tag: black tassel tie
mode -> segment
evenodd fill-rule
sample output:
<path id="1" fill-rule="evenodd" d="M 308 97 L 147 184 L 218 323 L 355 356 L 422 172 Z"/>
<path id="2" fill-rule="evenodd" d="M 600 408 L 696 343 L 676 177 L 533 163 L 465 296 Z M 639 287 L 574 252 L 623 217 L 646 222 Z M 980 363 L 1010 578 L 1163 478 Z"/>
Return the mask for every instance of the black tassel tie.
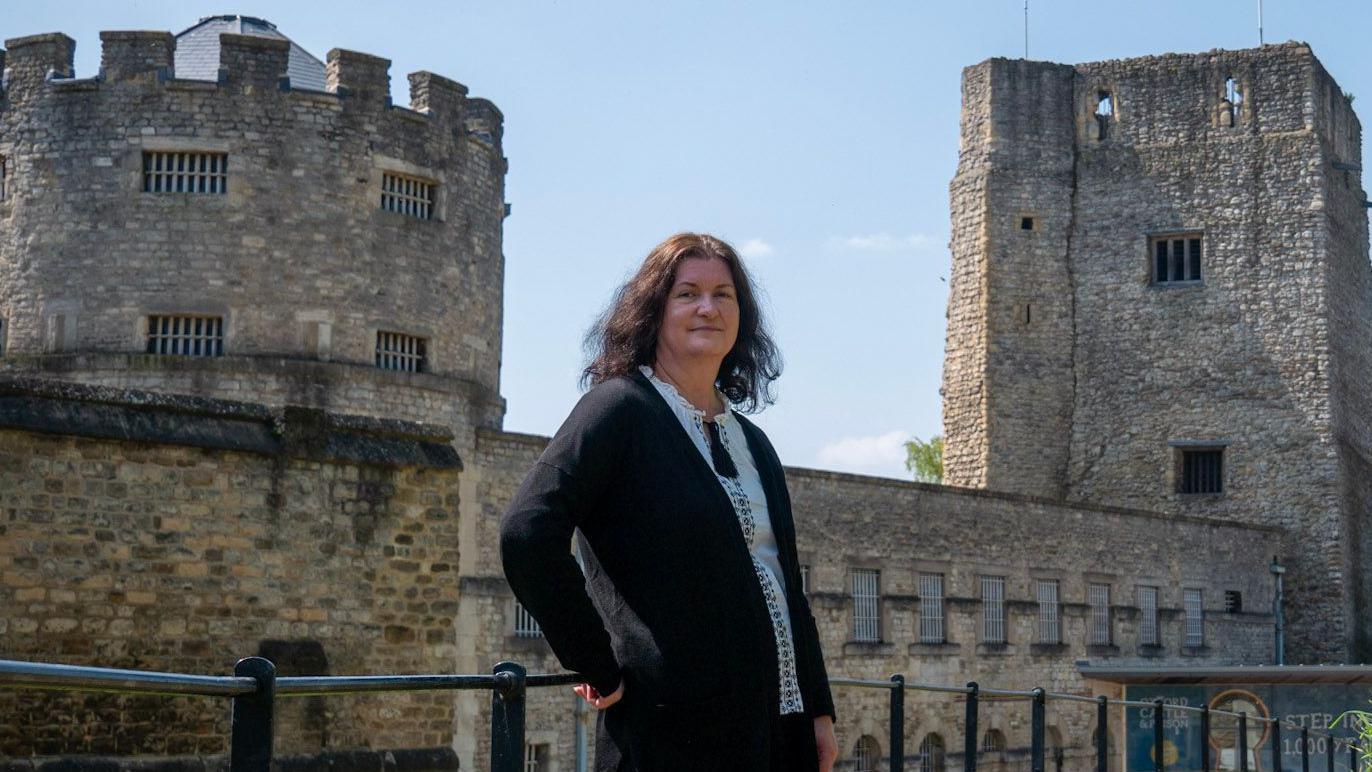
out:
<path id="1" fill-rule="evenodd" d="M 729 478 L 738 479 L 739 473 L 730 455 L 722 442 L 717 424 L 712 421 L 705 423 L 707 429 L 713 466 L 717 474 Z"/>

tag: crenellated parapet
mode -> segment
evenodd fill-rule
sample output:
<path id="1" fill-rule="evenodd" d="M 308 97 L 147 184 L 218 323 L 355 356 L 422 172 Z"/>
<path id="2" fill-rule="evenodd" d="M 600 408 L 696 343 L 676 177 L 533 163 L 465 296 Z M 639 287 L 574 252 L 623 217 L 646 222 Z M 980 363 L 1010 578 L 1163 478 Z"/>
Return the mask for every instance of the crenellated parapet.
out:
<path id="1" fill-rule="evenodd" d="M 41 92 L 46 83 L 55 78 L 72 78 L 75 43 L 73 39 L 61 33 L 47 33 L 6 40 L 4 45 L 8 52 L 5 67 L 7 72 L 6 89 L 7 99 L 13 104 L 20 103 Z"/>
<path id="2" fill-rule="evenodd" d="M 148 88 L 168 88 L 167 83 L 175 81 L 176 39 L 169 31 L 101 31 L 102 54 L 100 72 L 83 84 L 95 88 L 136 82 Z M 63 82 L 74 79 L 75 40 L 61 33 L 46 33 L 7 40 L 0 52 L 0 69 L 9 69 L 6 96 L 16 106 L 62 89 Z M 294 88 L 288 73 L 289 40 L 256 35 L 227 33 L 220 36 L 218 85 L 228 95 L 275 90 L 289 94 Z M 503 130 L 503 116 L 489 100 L 469 99 L 466 85 L 430 72 L 421 71 L 408 74 L 411 97 L 409 110 L 458 127 L 498 143 Z M 325 92 L 347 102 L 347 109 L 372 112 L 395 107 L 391 102 L 390 60 L 372 55 L 343 49 L 332 49 L 327 56 Z"/>
<path id="3" fill-rule="evenodd" d="M 466 85 L 430 72 L 411 73 L 409 107 L 392 105 L 388 59 L 336 48 L 321 63 L 262 21 L 242 18 L 230 32 L 198 25 L 179 36 L 160 31 L 103 31 L 100 73 L 79 79 L 73 69 L 74 41 L 60 32 L 10 39 L 0 56 L 8 75 L 0 113 L 0 155 L 6 175 L 0 210 L 0 369 L 31 371 L 59 367 L 69 379 L 226 397 L 279 401 L 462 426 L 499 424 L 505 158 L 500 147 L 503 117 L 490 101 L 469 98 Z M 186 353 L 164 341 L 163 324 L 174 338 L 183 323 L 210 340 Z"/>
<path id="4" fill-rule="evenodd" d="M 175 47 L 175 38 L 171 33 L 163 31 L 106 31 L 101 33 L 102 51 L 101 71 L 103 78 L 111 82 L 142 79 L 146 80 L 167 79 L 172 72 Z"/>

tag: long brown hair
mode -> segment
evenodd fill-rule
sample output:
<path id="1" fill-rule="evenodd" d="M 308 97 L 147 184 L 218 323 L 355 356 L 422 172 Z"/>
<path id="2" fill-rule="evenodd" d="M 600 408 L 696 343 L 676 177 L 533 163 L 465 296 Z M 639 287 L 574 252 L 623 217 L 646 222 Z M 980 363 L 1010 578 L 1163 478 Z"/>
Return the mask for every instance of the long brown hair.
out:
<path id="1" fill-rule="evenodd" d="M 727 243 L 708 234 L 678 233 L 664 240 L 650 252 L 634 275 L 617 291 L 606 310 L 586 335 L 585 347 L 592 360 L 582 374 L 582 385 L 592 385 L 629 373 L 641 365 L 651 365 L 655 359 L 657 341 L 667 299 L 679 266 L 686 258 L 723 259 L 731 273 L 740 312 L 737 341 L 722 362 L 715 382 L 724 395 L 744 412 L 753 412 L 775 401 L 769 386 L 781 373 L 781 356 L 762 318 L 751 279 L 736 251 Z"/>

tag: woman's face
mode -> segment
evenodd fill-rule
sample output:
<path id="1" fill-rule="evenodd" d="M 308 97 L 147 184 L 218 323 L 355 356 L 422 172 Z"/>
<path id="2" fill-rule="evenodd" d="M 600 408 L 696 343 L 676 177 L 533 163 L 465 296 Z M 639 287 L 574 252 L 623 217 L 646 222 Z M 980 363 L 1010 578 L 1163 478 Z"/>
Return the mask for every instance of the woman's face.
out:
<path id="1" fill-rule="evenodd" d="M 657 342 L 658 358 L 681 362 L 706 359 L 716 368 L 732 348 L 738 336 L 740 311 L 732 275 L 727 264 L 720 258 L 686 258 L 679 265 L 667 298 Z"/>

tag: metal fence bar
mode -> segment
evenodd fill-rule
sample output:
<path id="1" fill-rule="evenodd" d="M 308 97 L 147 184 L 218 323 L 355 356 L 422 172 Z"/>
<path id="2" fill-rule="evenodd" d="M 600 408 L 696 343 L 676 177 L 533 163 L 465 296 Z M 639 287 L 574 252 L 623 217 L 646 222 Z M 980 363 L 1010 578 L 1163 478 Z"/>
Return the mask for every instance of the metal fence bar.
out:
<path id="1" fill-rule="evenodd" d="M 893 683 L 888 681 L 861 679 L 840 677 L 830 679 L 830 684 L 840 686 L 855 686 L 860 687 L 890 689 L 895 688 Z M 909 688 L 920 688 L 919 686 L 911 684 Z"/>
<path id="2" fill-rule="evenodd" d="M 253 679 L 258 688 L 253 693 L 236 695 L 233 699 L 231 727 L 230 772 L 270 772 L 273 746 L 275 680 L 276 669 L 273 663 L 261 657 L 248 657 L 235 664 L 235 675 Z"/>
<path id="3" fill-rule="evenodd" d="M 278 697 L 295 697 L 404 691 L 487 689 L 497 688 L 498 682 L 494 675 L 405 675 L 401 676 L 331 676 L 309 677 L 284 677 L 276 679 L 276 693 Z"/>
<path id="4" fill-rule="evenodd" d="M 1096 765 L 1096 772 L 1108 772 L 1108 709 L 1109 699 L 1102 695 L 1097 698 L 1097 708 Z"/>
<path id="5" fill-rule="evenodd" d="M 1164 702 L 1162 698 L 1158 698 L 1153 701 L 1153 759 L 1155 772 L 1164 772 L 1165 768 L 1164 743 Z"/>
<path id="6" fill-rule="evenodd" d="M 1089 695 L 1062 693 L 1047 692 L 1045 697 L 1049 700 L 1055 700 L 1086 703 L 1095 703 L 1097 698 Z"/>
<path id="7" fill-rule="evenodd" d="M 1030 700 L 1034 699 L 1036 691 L 1042 691 L 1041 689 L 1037 690 L 1011 690 L 984 688 L 979 689 L 981 696 L 1011 697 Z"/>
<path id="8" fill-rule="evenodd" d="M 518 663 L 501 662 L 491 675 L 424 675 L 313 677 L 276 677 L 272 662 L 252 656 L 237 663 L 234 676 L 207 676 L 0 660 L 0 689 L 13 688 L 176 696 L 225 696 L 233 698 L 230 772 L 269 772 L 275 698 L 354 693 L 481 689 L 492 690 L 492 772 L 519 772 L 524 761 L 526 688 L 580 683 L 585 679 L 577 673 L 528 674 Z M 1167 709 L 1200 713 L 1201 772 L 1212 772 L 1210 745 L 1213 715 L 1235 716 L 1238 721 L 1239 772 L 1249 772 L 1248 713 L 1212 710 L 1207 706 L 1166 706 L 1161 697 L 1151 702 L 1112 699 L 1102 696 L 1046 692 L 1042 687 L 1029 690 L 982 689 L 975 681 L 961 687 L 906 682 L 901 674 L 884 681 L 850 678 L 831 678 L 831 685 L 890 689 L 890 772 L 903 772 L 905 690 L 967 695 L 964 772 L 976 772 L 978 766 L 980 701 L 984 696 L 1031 700 L 1031 770 L 1046 772 L 1045 712 L 1047 699 L 1097 703 L 1096 772 L 1109 772 L 1108 709 L 1110 705 L 1153 708 L 1154 771 L 1166 772 L 1164 726 Z M 1310 772 L 1310 737 L 1327 737 L 1326 772 L 1334 772 L 1338 742 L 1348 743 L 1350 772 L 1358 772 L 1361 767 L 1357 742 L 1291 723 L 1300 733 L 1301 772 Z M 1253 716 L 1253 720 L 1272 724 L 1271 772 L 1282 772 L 1282 718 Z"/>
<path id="9" fill-rule="evenodd" d="M 1035 688 L 1032 692 L 1031 715 L 1031 772 L 1044 772 L 1045 768 L 1044 757 L 1045 706 L 1046 700 L 1046 692 L 1040 688 Z"/>
<path id="10" fill-rule="evenodd" d="M 904 746 L 904 711 L 905 687 L 904 676 L 898 674 L 892 676 L 890 680 L 893 684 L 890 694 L 890 772 L 903 772 L 905 755 Z"/>
<path id="11" fill-rule="evenodd" d="M 493 670 L 499 684 L 492 692 L 491 761 L 491 772 L 519 772 L 524 759 L 526 672 L 521 665 L 511 662 L 499 662 Z"/>
<path id="12" fill-rule="evenodd" d="M 1211 719 L 1210 710 L 1208 704 L 1203 704 L 1201 711 L 1201 736 L 1199 745 L 1199 749 L 1201 760 L 1201 768 L 1202 772 L 1211 772 L 1210 742 L 1211 728 Z"/>
<path id="13" fill-rule="evenodd" d="M 1247 713 L 1240 710 L 1238 718 L 1238 744 L 1240 772 L 1248 772 L 1249 768 L 1248 759 Z"/>
<path id="14" fill-rule="evenodd" d="M 1273 734 L 1273 741 L 1271 747 L 1271 764 L 1272 772 L 1282 772 L 1281 724 L 1277 717 L 1273 716 L 1272 730 Z"/>
<path id="15" fill-rule="evenodd" d="M 9 660 L 0 660 L 0 687 L 52 690 L 176 696 L 186 695 L 231 697 L 256 692 L 258 683 L 250 678 L 227 676 L 204 676 L 175 673 L 80 666 Z"/>
<path id="16" fill-rule="evenodd" d="M 965 715 L 964 759 L 964 772 L 976 772 L 977 762 L 979 727 L 979 687 L 977 682 L 973 681 L 965 685 L 968 690 L 967 695 Z"/>

